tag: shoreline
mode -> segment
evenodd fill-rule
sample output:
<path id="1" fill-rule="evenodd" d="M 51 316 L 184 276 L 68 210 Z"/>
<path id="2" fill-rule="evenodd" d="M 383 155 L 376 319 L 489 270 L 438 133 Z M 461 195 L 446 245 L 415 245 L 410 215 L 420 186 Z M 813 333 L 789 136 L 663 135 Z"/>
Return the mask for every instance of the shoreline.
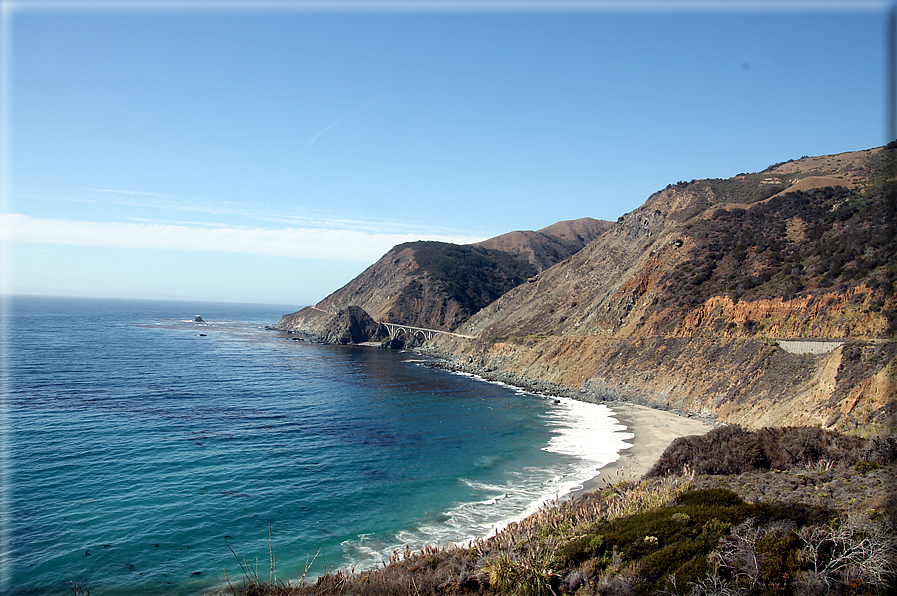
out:
<path id="1" fill-rule="evenodd" d="M 615 419 L 635 436 L 627 441 L 632 445 L 620 451 L 618 459 L 600 468 L 593 478 L 583 483 L 583 487 L 568 494 L 573 499 L 584 493 L 596 491 L 616 482 L 637 480 L 651 469 L 669 445 L 678 437 L 704 434 L 714 428 L 714 424 L 708 420 L 690 416 L 684 413 L 664 410 L 630 402 L 615 400 L 596 401 L 585 398 L 575 390 L 550 383 L 492 370 L 480 370 L 476 367 L 449 361 L 445 356 L 437 351 L 416 349 L 419 355 L 437 359 L 427 365 L 436 368 L 471 374 L 488 381 L 496 381 L 547 397 L 563 397 L 606 406 L 612 411 Z"/>
<path id="2" fill-rule="evenodd" d="M 615 419 L 635 436 L 627 441 L 633 445 L 618 452 L 618 459 L 596 470 L 595 476 L 584 482 L 582 487 L 567 494 L 568 498 L 575 498 L 585 493 L 596 491 L 616 482 L 637 480 L 651 469 L 669 445 L 679 437 L 704 434 L 715 427 L 712 420 L 678 411 L 664 410 L 645 405 L 619 400 L 595 400 L 587 398 L 574 389 L 548 382 L 493 370 L 483 370 L 477 367 L 450 360 L 450 356 L 432 348 L 419 347 L 406 350 L 431 360 L 425 366 L 470 374 L 490 382 L 497 382 L 520 388 L 537 395 L 568 398 L 589 403 L 606 405 L 612 412 Z M 381 344 L 374 342 L 355 344 L 366 348 L 380 348 Z"/>
<path id="3" fill-rule="evenodd" d="M 650 470 L 666 449 L 678 437 L 704 434 L 714 427 L 706 422 L 646 406 L 622 402 L 605 403 L 614 413 L 614 417 L 635 436 L 628 440 L 633 446 L 621 450 L 617 460 L 599 469 L 597 475 L 583 484 L 582 488 L 573 492 L 571 496 L 575 498 L 587 492 L 593 492 L 620 481 L 632 481 L 637 480 Z"/>

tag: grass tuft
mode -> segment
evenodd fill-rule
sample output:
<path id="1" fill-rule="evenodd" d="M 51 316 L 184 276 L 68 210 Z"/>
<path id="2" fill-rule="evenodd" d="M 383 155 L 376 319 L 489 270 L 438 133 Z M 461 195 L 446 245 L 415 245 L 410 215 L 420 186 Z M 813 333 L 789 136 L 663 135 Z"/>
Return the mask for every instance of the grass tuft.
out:
<path id="1" fill-rule="evenodd" d="M 651 473 L 638 482 L 622 482 L 570 500 L 549 502 L 532 516 L 511 524 L 493 536 L 463 545 L 396 551 L 384 567 L 357 573 L 353 570 L 330 572 L 309 583 L 305 578 L 292 585 L 277 580 L 273 551 L 269 547 L 271 581 L 261 581 L 257 565 L 238 559 L 245 574 L 241 594 L 258 595 L 479 595 L 541 596 L 566 594 L 638 596 L 642 594 L 772 596 L 858 595 L 879 596 L 897 593 L 897 497 L 892 486 L 897 469 L 892 441 L 857 439 L 811 429 L 766 429 L 754 432 L 737 429 L 715 433 L 716 441 L 684 441 L 672 444 Z M 722 461 L 733 473 L 717 474 Z M 754 452 L 736 453 L 744 446 L 755 446 Z M 665 473 L 660 463 L 677 471 Z M 769 465 L 757 466 L 765 458 Z"/>

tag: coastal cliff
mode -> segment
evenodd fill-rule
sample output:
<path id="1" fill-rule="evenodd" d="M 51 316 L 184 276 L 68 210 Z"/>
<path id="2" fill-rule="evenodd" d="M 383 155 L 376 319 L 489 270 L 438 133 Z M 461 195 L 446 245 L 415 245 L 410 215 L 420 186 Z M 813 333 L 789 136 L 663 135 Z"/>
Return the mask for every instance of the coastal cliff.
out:
<path id="1" fill-rule="evenodd" d="M 447 366 L 522 385 L 592 401 L 622 400 L 752 428 L 774 425 L 811 425 L 865 435 L 894 433 L 897 404 L 897 297 L 897 145 L 827 156 L 800 158 L 727 179 L 681 181 L 653 194 L 642 206 L 613 223 L 577 219 L 535 232 L 514 232 L 469 247 L 422 242 L 399 245 L 354 280 L 316 305 L 282 318 L 276 328 L 323 337 L 340 313 L 351 305 L 363 308 L 375 320 L 457 332 L 475 339 L 440 334 L 423 348 L 447 361 Z"/>
<path id="2" fill-rule="evenodd" d="M 756 428 L 773 425 L 810 425 L 863 434 L 893 434 L 897 394 L 894 380 L 897 367 L 895 281 L 897 277 L 897 205 L 893 173 L 897 144 L 884 148 L 796 160 L 730 179 L 681 182 L 652 195 L 642 207 L 621 217 L 613 228 L 577 254 L 509 292 L 470 318 L 458 331 L 479 338 L 472 342 L 442 335 L 431 346 L 458 368 L 514 376 L 522 383 L 551 383 L 592 401 L 623 400 Z M 808 349 L 786 351 L 778 343 L 785 339 L 828 340 Z"/>
<path id="3" fill-rule="evenodd" d="M 491 301 L 455 320 L 456 334 L 436 334 L 421 349 L 442 359 L 440 365 L 540 391 L 595 402 L 611 402 L 618 412 L 643 411 L 681 420 L 658 409 L 726 424 L 702 434 L 677 438 L 637 482 L 602 474 L 604 484 L 571 499 L 552 503 L 526 518 L 467 545 L 397 551 L 381 569 L 328 573 L 310 584 L 280 587 L 250 582 L 246 593 L 461 594 L 892 594 L 897 580 L 894 478 L 897 456 L 894 436 L 897 401 L 897 141 L 884 148 L 794 160 L 730 179 L 680 182 L 652 195 L 642 207 L 625 215 L 588 245 L 521 281 Z M 427 320 L 422 302 L 392 300 L 393 289 L 420 279 L 427 247 L 401 245 L 350 284 L 315 307 L 282 318 L 281 328 L 324 330 L 338 321 L 371 321 L 353 302 L 360 287 L 368 287 L 366 307 L 378 319 Z M 527 233 L 514 233 L 483 244 L 482 249 L 514 250 L 530 264 L 539 251 L 526 249 Z M 655 419 L 635 429 L 635 452 L 662 433 Z M 438 249 L 457 255 L 452 245 Z M 340 314 L 325 311 L 338 304 Z"/>
<path id="4" fill-rule="evenodd" d="M 538 231 L 516 231 L 470 245 L 420 241 L 401 244 L 393 248 L 364 272 L 314 306 L 283 316 L 274 327 L 279 330 L 306 334 L 325 341 L 338 323 L 339 313 L 351 306 L 362 307 L 374 320 L 448 331 L 453 330 L 483 307 L 529 278 L 576 253 L 612 226 L 611 222 L 584 218 L 557 223 Z"/>

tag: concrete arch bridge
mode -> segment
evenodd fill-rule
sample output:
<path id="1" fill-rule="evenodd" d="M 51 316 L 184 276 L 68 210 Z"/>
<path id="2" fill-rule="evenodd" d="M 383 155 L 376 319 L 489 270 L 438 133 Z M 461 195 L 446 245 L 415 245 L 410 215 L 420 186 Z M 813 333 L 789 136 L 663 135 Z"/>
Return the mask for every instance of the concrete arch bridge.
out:
<path id="1" fill-rule="evenodd" d="M 472 336 L 464 335 L 440 330 L 416 327 L 408 325 L 394 323 L 380 322 L 388 331 L 390 340 L 394 340 L 402 333 L 410 337 L 421 336 L 426 340 L 430 340 L 438 334 L 442 334 L 469 339 L 476 339 Z"/>

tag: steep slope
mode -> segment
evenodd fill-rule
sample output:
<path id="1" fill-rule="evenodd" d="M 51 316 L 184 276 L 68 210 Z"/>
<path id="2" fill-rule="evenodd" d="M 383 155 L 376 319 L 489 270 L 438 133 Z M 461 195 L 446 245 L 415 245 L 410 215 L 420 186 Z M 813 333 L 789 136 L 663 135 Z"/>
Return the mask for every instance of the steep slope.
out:
<path id="1" fill-rule="evenodd" d="M 539 272 L 570 256 L 609 228 L 611 223 L 585 218 L 556 224 L 538 232 L 513 232 L 473 245 L 456 245 L 447 243 L 420 241 L 398 245 L 360 275 L 316 305 L 282 317 L 274 328 L 304 333 L 320 337 L 328 335 L 338 313 L 353 305 L 362 308 L 376 321 L 393 322 L 433 329 L 452 330 L 484 306 Z"/>
<path id="2" fill-rule="evenodd" d="M 625 399 L 748 425 L 813 424 L 857 431 L 892 430 L 897 388 L 893 378 L 897 370 L 895 282 L 897 278 L 897 193 L 894 182 L 897 143 L 886 148 L 796 160 L 726 180 L 683 181 L 652 195 L 642 207 L 620 218 L 615 226 L 586 248 L 501 297 L 468 320 L 458 331 L 480 338 L 472 343 L 442 336 L 433 343 L 457 365 L 515 380 L 557 384 L 588 399 Z M 816 348 L 825 353 L 788 353 L 778 345 L 778 339 L 836 339 L 844 345 L 805 344 L 803 352 Z"/>

